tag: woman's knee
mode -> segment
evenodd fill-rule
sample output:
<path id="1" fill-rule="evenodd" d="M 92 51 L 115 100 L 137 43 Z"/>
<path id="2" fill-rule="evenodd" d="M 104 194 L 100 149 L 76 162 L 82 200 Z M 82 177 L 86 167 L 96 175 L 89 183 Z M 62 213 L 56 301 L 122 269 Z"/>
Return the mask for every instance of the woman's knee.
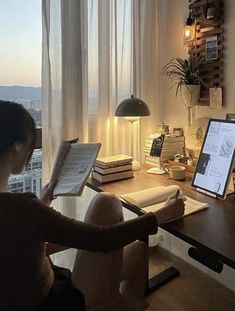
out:
<path id="1" fill-rule="evenodd" d="M 138 257 L 142 257 L 146 258 L 146 255 L 148 258 L 148 248 L 147 244 L 141 241 L 137 241 L 132 243 L 125 248 L 126 252 L 132 256 L 135 254 L 136 255 L 138 255 Z"/>
<path id="2" fill-rule="evenodd" d="M 132 243 L 124 248 L 123 261 L 122 280 L 138 278 L 140 276 L 145 275 L 148 269 L 148 246 L 144 243 L 140 241 L 135 241 L 137 242 Z"/>
<path id="3" fill-rule="evenodd" d="M 123 221 L 123 216 L 122 205 L 120 199 L 115 195 L 111 193 L 105 192 L 100 192 L 95 195 L 90 204 L 87 211 L 85 218 L 85 222 L 88 222 L 98 224 L 110 224 L 117 223 L 121 221 Z"/>

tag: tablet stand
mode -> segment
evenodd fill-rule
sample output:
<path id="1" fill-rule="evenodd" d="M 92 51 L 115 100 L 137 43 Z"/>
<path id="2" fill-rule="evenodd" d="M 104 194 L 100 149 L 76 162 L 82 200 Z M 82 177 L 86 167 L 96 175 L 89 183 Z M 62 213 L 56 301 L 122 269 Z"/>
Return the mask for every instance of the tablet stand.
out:
<path id="1" fill-rule="evenodd" d="M 233 172 L 232 171 L 229 183 L 227 189 L 227 195 L 230 195 L 235 193 L 235 173 Z"/>

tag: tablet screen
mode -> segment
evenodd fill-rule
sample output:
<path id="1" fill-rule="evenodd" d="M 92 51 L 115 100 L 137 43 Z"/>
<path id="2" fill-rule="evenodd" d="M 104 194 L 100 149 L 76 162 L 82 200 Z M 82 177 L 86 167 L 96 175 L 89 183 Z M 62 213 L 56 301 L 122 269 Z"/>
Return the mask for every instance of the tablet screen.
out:
<path id="1" fill-rule="evenodd" d="M 235 150 L 234 152 L 235 140 L 235 121 L 224 120 L 210 119 L 208 125 L 197 164 L 192 182 L 192 186 L 203 190 L 215 195 L 220 198 L 224 198 L 226 195 L 226 189 L 232 172 Z"/>

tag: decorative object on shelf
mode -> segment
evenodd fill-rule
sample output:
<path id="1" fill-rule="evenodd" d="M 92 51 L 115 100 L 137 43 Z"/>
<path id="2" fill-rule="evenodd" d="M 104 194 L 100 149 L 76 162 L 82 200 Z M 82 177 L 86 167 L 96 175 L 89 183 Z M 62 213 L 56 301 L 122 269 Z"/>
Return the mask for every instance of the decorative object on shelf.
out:
<path id="1" fill-rule="evenodd" d="M 201 148 L 205 133 L 207 128 L 209 118 L 201 118 L 196 120 L 192 123 L 190 127 L 188 127 L 185 133 L 185 145 L 190 157 L 195 158 L 193 159 L 198 158 Z"/>
<path id="2" fill-rule="evenodd" d="M 181 152 L 179 153 L 184 153 L 185 149 L 185 143 L 184 136 L 177 136 L 174 134 L 164 134 L 157 133 L 146 136 L 144 151 L 145 157 L 145 163 L 155 166 L 150 169 L 146 171 L 149 173 L 156 174 L 163 174 L 166 172 L 161 168 L 163 164 L 169 159 L 173 159 L 175 154 Z"/>
<path id="3" fill-rule="evenodd" d="M 178 137 L 179 136 L 183 136 L 183 129 L 181 128 L 173 128 L 173 134 Z"/>
<path id="4" fill-rule="evenodd" d="M 197 160 L 198 159 L 194 159 L 190 158 L 187 160 L 187 165 L 192 166 L 196 166 Z"/>
<path id="5" fill-rule="evenodd" d="M 222 88 L 220 87 L 214 87 L 216 88 L 211 88 L 209 89 L 210 103 L 210 108 L 213 109 L 222 109 Z"/>
<path id="6" fill-rule="evenodd" d="M 210 60 L 210 64 L 201 76 L 206 85 L 201 85 L 200 92 L 200 96 L 198 104 L 208 106 L 210 105 L 209 94 L 209 88 L 223 87 L 223 76 L 224 70 L 223 66 L 224 56 L 223 50 L 225 45 L 224 42 L 224 6 L 229 1 L 219 0 L 188 0 L 189 6 L 189 15 L 193 21 L 194 19 L 195 33 L 193 40 L 187 42 L 189 55 L 206 55 L 206 59 Z M 210 49 L 212 45 L 214 49 Z M 214 37 L 214 40 L 210 39 Z"/>
<path id="7" fill-rule="evenodd" d="M 133 143 L 134 145 L 133 136 L 133 123 L 137 121 L 139 121 L 140 117 L 146 116 L 150 116 L 150 111 L 146 103 L 142 100 L 131 95 L 131 97 L 124 100 L 120 103 L 116 110 L 115 115 L 115 116 L 120 117 L 125 117 L 126 120 L 130 122 L 131 128 L 131 155 L 133 158 L 133 150 L 134 148 Z M 133 170 L 139 170 L 141 167 L 139 162 L 135 160 L 133 162 Z"/>
<path id="8" fill-rule="evenodd" d="M 235 120 L 235 114 L 231 113 L 227 113 L 226 116 L 226 120 Z"/>
<path id="9" fill-rule="evenodd" d="M 160 123 L 157 129 L 157 133 L 164 134 L 168 134 L 169 132 L 169 125 L 168 125 L 163 122 L 161 123 Z"/>
<path id="10" fill-rule="evenodd" d="M 208 0 L 206 0 L 206 2 L 203 6 L 203 11 L 205 19 L 210 20 L 218 21 L 217 20 L 219 19 L 220 13 L 221 4 L 221 0 L 216 0 L 212 2 L 210 0 L 210 4 Z"/>
<path id="11" fill-rule="evenodd" d="M 176 58 L 173 59 L 164 66 L 162 70 L 162 75 L 166 76 L 173 82 L 174 82 L 172 86 L 176 86 L 176 97 L 179 92 L 183 103 L 187 108 L 188 114 L 188 125 L 192 124 L 193 118 L 193 107 L 198 103 L 200 91 L 200 86 L 202 85 L 206 86 L 202 78 L 201 79 L 201 74 L 205 71 L 208 66 L 208 61 L 207 63 L 204 56 L 199 56 L 192 54 L 194 55 L 190 55 L 188 59 Z"/>
<path id="12" fill-rule="evenodd" d="M 206 60 L 208 61 L 217 60 L 218 58 L 218 43 L 217 36 L 213 36 L 213 37 L 206 38 Z"/>
<path id="13" fill-rule="evenodd" d="M 180 163 L 187 163 L 188 158 L 189 157 L 184 154 L 185 153 L 180 154 L 182 153 L 178 153 L 174 155 L 174 161 Z"/>

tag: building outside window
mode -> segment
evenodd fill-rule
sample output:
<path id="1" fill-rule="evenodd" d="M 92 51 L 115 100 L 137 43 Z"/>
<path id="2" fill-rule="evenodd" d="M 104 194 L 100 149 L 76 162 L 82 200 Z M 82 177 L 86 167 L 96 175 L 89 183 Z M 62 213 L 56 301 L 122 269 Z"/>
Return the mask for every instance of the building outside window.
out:
<path id="1" fill-rule="evenodd" d="M 10 192 L 31 192 L 35 193 L 39 198 L 41 189 L 42 181 L 42 154 L 41 149 L 36 149 L 33 154 L 31 160 L 25 170 L 21 174 L 17 175 L 11 175 L 9 179 L 9 183 L 8 187 Z"/>
<path id="2" fill-rule="evenodd" d="M 0 10 L 1 14 L 0 25 L 0 30 L 1 46 L 5 48 L 0 48 L 0 66 L 1 70 L 0 81 L 0 100 L 13 101 L 23 105 L 30 113 L 34 118 L 37 127 L 41 127 L 41 60 L 41 0 L 8 0 L 6 1 L 0 1 Z M 39 196 L 42 183 L 42 153 L 39 149 L 34 151 L 31 161 L 22 173 L 18 175 L 12 175 L 9 179 L 9 191 L 14 192 L 23 192 L 28 191 L 33 192 Z"/>

